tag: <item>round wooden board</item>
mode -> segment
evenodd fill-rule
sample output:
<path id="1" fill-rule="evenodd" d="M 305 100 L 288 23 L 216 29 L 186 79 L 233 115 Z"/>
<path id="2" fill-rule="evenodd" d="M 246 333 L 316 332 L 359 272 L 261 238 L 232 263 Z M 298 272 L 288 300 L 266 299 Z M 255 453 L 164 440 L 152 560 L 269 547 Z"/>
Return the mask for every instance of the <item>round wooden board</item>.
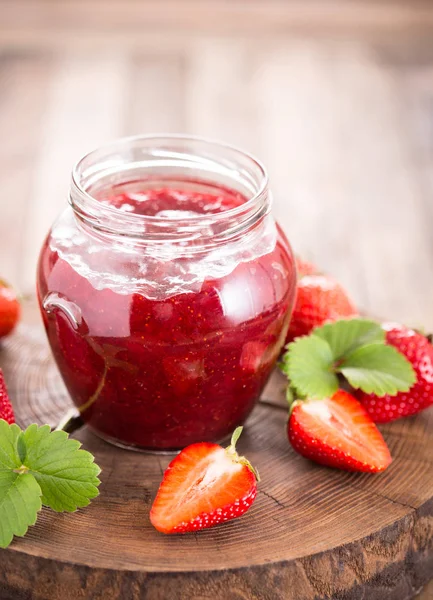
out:
<path id="1" fill-rule="evenodd" d="M 219 527 L 184 536 L 165 536 L 155 531 L 149 521 L 150 506 L 170 457 L 141 454 L 114 448 L 83 428 L 73 434 L 94 455 L 102 469 L 100 495 L 88 508 L 75 514 L 56 514 L 44 508 L 37 523 L 23 539 L 18 539 L 6 550 L 0 550 L 0 600 L 71 600 L 75 599 L 122 600 L 317 600 L 328 599 L 409 600 L 433 575 L 433 410 L 381 428 L 395 460 L 389 469 L 382 475 L 350 474 L 320 467 L 296 455 L 289 446 L 285 433 L 286 415 L 283 377 L 275 373 L 246 427 L 238 448 L 256 465 L 262 476 L 257 501 L 244 517 Z M 53 361 L 41 326 L 22 326 L 0 349 L 0 365 L 4 370 L 20 426 L 34 422 L 56 425 L 71 405 Z"/>

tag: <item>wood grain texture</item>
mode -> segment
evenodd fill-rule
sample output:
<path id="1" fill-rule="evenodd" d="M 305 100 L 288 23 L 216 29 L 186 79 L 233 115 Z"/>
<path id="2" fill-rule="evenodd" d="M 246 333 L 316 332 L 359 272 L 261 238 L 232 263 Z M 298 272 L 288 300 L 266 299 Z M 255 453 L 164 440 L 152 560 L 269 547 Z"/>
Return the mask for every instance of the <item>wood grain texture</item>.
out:
<path id="1" fill-rule="evenodd" d="M 291 450 L 285 435 L 284 379 L 276 372 L 248 423 L 239 450 L 250 458 L 262 474 L 258 497 L 252 509 L 242 518 L 212 530 L 186 536 L 162 536 L 149 523 L 149 508 L 170 457 L 140 454 L 117 449 L 98 439 L 84 427 L 74 434 L 95 456 L 102 470 L 101 496 L 88 508 L 73 515 L 59 515 L 44 509 L 37 523 L 24 539 L 16 540 L 8 550 L 0 551 L 0 599 L 74 600 L 80 598 L 124 600 L 202 600 L 209 597 L 215 600 L 309 600 L 342 599 L 401 600 L 411 598 L 433 576 L 433 474 L 431 448 L 433 437 L 433 410 L 382 428 L 395 460 L 383 475 L 351 474 L 323 468 L 305 460 Z M 0 366 L 4 369 L 19 421 L 23 426 L 35 421 L 55 424 L 70 404 L 51 357 L 41 326 L 24 325 L 1 346 Z"/>
<path id="2" fill-rule="evenodd" d="M 433 581 L 430 581 L 430 583 L 426 585 L 420 593 L 420 594 L 416 596 L 415 600 L 433 600 Z"/>

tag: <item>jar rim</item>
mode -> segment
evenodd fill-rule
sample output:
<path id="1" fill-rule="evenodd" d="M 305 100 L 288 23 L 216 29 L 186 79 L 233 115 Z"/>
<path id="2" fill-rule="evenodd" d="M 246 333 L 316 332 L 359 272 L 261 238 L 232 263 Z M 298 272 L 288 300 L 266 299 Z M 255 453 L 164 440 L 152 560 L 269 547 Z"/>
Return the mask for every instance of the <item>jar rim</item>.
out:
<path id="1" fill-rule="evenodd" d="M 181 221 L 190 225 L 197 224 L 197 226 L 210 221 L 215 222 L 228 219 L 233 219 L 252 209 L 267 194 L 269 182 L 268 173 L 262 162 L 253 155 L 236 146 L 214 139 L 203 136 L 188 135 L 180 133 L 175 134 L 161 133 L 153 133 L 121 137 L 92 149 L 80 158 L 73 166 L 72 173 L 71 203 L 74 208 L 74 201 L 72 197 L 72 192 L 88 207 L 95 210 L 100 210 L 102 206 L 99 200 L 86 190 L 82 182 L 82 171 L 84 163 L 101 151 L 124 146 L 138 142 L 151 142 L 160 143 L 173 141 L 178 142 L 203 144 L 210 148 L 232 153 L 240 159 L 249 161 L 252 168 L 257 169 L 260 175 L 260 181 L 256 191 L 243 203 L 238 206 L 216 213 L 166 218 L 160 216 L 131 213 L 127 215 L 137 223 L 176 225 L 176 223 Z M 126 214 L 115 207 L 103 204 L 103 210 L 106 215 L 117 216 Z"/>

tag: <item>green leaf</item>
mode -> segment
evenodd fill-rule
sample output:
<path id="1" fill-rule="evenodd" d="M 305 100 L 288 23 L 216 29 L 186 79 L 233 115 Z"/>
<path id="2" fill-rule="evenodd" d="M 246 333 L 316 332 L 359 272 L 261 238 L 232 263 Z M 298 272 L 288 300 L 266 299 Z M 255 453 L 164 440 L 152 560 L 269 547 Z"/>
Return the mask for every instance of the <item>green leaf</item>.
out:
<path id="1" fill-rule="evenodd" d="M 27 451 L 27 450 L 22 430 L 18 436 L 17 443 L 17 450 L 20 462 L 22 464 L 24 463 Z"/>
<path id="2" fill-rule="evenodd" d="M 362 346 L 376 342 L 385 342 L 385 332 L 379 324 L 373 321 L 365 319 L 346 319 L 330 323 L 315 329 L 313 332 L 314 335 L 326 341 L 329 345 L 333 353 L 334 361 L 338 361 L 344 356 Z"/>
<path id="3" fill-rule="evenodd" d="M 36 522 L 37 514 L 43 503 L 57 511 L 73 511 L 80 507 L 88 505 L 91 499 L 98 495 L 100 469 L 94 462 L 93 455 L 81 449 L 78 441 L 68 439 L 68 435 L 63 430 L 51 433 L 49 425 L 41 427 L 32 424 L 24 433 L 16 424 L 11 425 L 0 419 L 0 548 L 6 548 L 11 542 L 14 536 L 24 536 L 29 526 Z"/>
<path id="4" fill-rule="evenodd" d="M 57 431 L 51 432 L 49 426 L 38 427 L 37 425 L 30 425 L 23 435 L 27 450 L 24 464 L 35 478 L 41 488 L 43 504 L 58 512 L 72 512 L 79 508 L 87 506 L 98 494 L 100 468 L 94 462 L 94 457 L 87 451 L 80 449 L 81 444 L 77 441 L 69 438 L 65 431 Z"/>
<path id="5" fill-rule="evenodd" d="M 38 512 L 41 508 L 41 489 L 33 476 L 27 473 L 21 474 L 11 471 L 0 471 L 0 548 L 6 548 L 11 542 L 14 535 L 21 536 L 25 535 L 29 526 L 35 524 Z"/>
<path id="6" fill-rule="evenodd" d="M 0 419 L 0 470 L 11 470 L 20 467 L 22 463 L 20 459 L 17 447 L 17 442 L 21 432 L 20 428 L 16 424 L 10 425 L 4 420 Z"/>
<path id="7" fill-rule="evenodd" d="M 374 343 L 356 349 L 342 360 L 338 369 L 347 379 L 353 388 L 362 390 L 367 393 L 373 393 L 379 396 L 394 395 L 399 391 L 408 391 L 416 381 L 416 375 L 409 361 L 393 347 L 379 343 Z"/>
<path id="8" fill-rule="evenodd" d="M 331 348 L 327 342 L 321 338 L 311 334 L 311 336 L 299 338 L 288 345 L 287 351 L 283 357 L 283 370 L 289 378 L 292 385 L 296 390 L 298 397 L 321 398 L 333 395 L 338 390 L 338 379 L 333 369 L 333 364 L 334 360 Z"/>
<path id="9" fill-rule="evenodd" d="M 294 393 L 290 385 L 287 385 L 286 392 L 286 400 L 290 408 L 295 399 L 294 396 Z"/>

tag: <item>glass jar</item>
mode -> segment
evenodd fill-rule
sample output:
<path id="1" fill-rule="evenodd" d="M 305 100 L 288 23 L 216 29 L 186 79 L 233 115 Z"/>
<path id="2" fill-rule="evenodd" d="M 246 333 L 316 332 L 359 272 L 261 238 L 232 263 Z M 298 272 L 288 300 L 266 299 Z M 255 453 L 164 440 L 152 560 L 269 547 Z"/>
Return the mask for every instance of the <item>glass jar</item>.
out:
<path id="1" fill-rule="evenodd" d="M 122 139 L 87 154 L 73 169 L 69 205 L 54 224 L 42 248 L 38 268 L 38 295 L 43 319 L 52 351 L 69 393 L 89 428 L 106 440 L 122 446 L 150 450 L 176 450 L 197 441 L 221 441 L 246 419 L 264 388 L 284 343 L 295 295 L 296 276 L 293 256 L 288 242 L 270 214 L 271 199 L 265 168 L 252 157 L 231 147 L 197 138 L 176 136 L 140 137 Z"/>

